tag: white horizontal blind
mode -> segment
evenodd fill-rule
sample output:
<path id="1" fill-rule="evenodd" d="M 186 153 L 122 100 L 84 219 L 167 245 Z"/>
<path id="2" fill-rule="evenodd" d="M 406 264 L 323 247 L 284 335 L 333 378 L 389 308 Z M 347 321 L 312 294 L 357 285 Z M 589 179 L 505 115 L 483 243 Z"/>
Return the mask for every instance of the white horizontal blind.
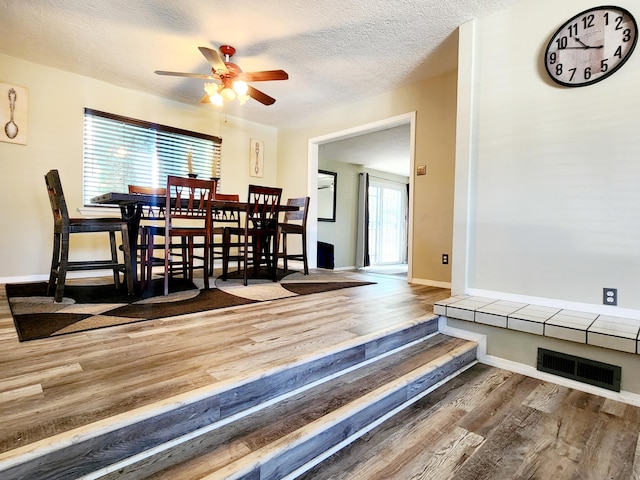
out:
<path id="1" fill-rule="evenodd" d="M 85 206 L 91 206 L 91 198 L 107 192 L 127 192 L 129 184 L 152 187 L 165 187 L 167 175 L 188 176 L 190 163 L 192 172 L 200 178 L 220 177 L 221 139 L 217 137 L 114 115 L 85 108 L 84 122 L 83 187 L 83 201 Z"/>

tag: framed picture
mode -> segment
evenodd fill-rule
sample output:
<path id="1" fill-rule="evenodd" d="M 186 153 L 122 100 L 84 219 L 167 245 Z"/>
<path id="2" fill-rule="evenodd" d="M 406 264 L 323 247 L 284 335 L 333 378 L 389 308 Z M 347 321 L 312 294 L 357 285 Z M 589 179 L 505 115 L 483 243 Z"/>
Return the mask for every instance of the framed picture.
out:
<path id="1" fill-rule="evenodd" d="M 2 130 L 0 132 L 0 141 L 26 145 L 27 141 L 27 129 L 28 97 L 26 88 L 2 83 L 0 83 L 0 122 Z"/>
<path id="2" fill-rule="evenodd" d="M 249 170 L 250 176 L 255 177 L 263 177 L 264 159 L 264 142 L 259 140 L 251 139 L 250 144 L 250 155 Z"/>

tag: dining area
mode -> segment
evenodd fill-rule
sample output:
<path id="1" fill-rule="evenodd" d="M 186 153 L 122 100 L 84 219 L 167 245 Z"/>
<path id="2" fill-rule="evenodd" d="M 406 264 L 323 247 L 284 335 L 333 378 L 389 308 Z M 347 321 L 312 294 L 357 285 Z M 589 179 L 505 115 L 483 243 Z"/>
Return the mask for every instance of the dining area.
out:
<path id="1" fill-rule="evenodd" d="M 78 270 L 112 270 L 115 288 L 125 285 L 129 295 L 138 295 L 151 287 L 154 277 L 162 277 L 162 292 L 165 297 L 170 293 L 172 280 L 178 278 L 191 282 L 197 277 L 207 291 L 211 286 L 211 277 L 218 271 L 220 281 L 226 282 L 230 275 L 240 276 L 246 287 L 250 278 L 268 279 L 277 283 L 279 259 L 283 261 L 284 270 L 288 272 L 288 260 L 300 260 L 304 274 L 308 275 L 306 224 L 309 207 L 309 197 L 282 199 L 282 188 L 250 184 L 245 195 L 220 193 L 218 178 L 204 179 L 189 176 L 167 175 L 165 186 L 128 185 L 127 191 L 111 191 L 92 197 L 90 202 L 96 206 L 117 207 L 120 215 L 103 218 L 69 218 L 58 170 L 51 170 L 45 175 L 54 221 L 54 248 L 47 292 L 57 303 L 62 301 L 67 272 Z M 78 232 L 109 232 L 111 259 L 70 261 L 70 235 Z M 287 235 L 299 235 L 300 245 L 292 251 L 287 244 Z M 121 236 L 116 240 L 115 233 Z"/>

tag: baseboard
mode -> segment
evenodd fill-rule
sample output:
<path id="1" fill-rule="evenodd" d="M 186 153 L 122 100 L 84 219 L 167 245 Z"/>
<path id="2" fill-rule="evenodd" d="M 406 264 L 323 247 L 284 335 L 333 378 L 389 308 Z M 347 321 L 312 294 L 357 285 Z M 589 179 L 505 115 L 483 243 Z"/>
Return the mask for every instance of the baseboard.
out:
<path id="1" fill-rule="evenodd" d="M 410 284 L 411 283 L 420 285 L 431 286 L 441 288 L 451 289 L 451 282 L 445 282 L 433 280 L 425 279 L 421 279 L 413 277 L 408 280 Z"/>
<path id="2" fill-rule="evenodd" d="M 48 273 L 44 275 L 35 275 L 12 277 L 0 277 L 0 284 L 20 283 L 37 282 L 48 281 L 49 279 Z M 76 272 L 68 272 L 67 279 L 80 278 L 94 278 L 102 275 L 96 273 L 96 271 L 78 271 Z M 104 276 L 106 277 L 113 278 L 111 273 L 105 273 Z"/>
<path id="3" fill-rule="evenodd" d="M 640 406 L 640 395 L 638 394 L 626 391 L 616 392 L 586 384 L 554 375 L 539 371 L 534 367 L 490 355 L 485 355 L 478 358 L 478 362 L 491 366 L 514 372 L 523 375 L 577 390 L 636 406 Z"/>
<path id="4" fill-rule="evenodd" d="M 477 359 L 480 363 L 559 385 L 636 406 L 640 406 L 640 394 L 627 391 L 616 392 L 568 379 L 544 372 L 539 371 L 535 367 L 487 354 L 486 351 L 486 336 L 475 332 L 449 326 L 446 317 L 440 316 L 438 323 L 438 329 L 440 333 L 466 340 L 474 341 L 478 342 Z"/>

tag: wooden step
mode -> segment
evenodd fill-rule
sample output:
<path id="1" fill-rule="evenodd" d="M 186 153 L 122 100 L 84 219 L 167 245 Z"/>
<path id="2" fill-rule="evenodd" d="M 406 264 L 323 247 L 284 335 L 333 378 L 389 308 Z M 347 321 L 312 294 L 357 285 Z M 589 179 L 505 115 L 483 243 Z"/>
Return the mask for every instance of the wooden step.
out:
<path id="1" fill-rule="evenodd" d="M 186 436 L 194 436 L 214 425 L 221 425 L 248 414 L 296 391 L 368 363 L 401 347 L 424 338 L 437 331 L 437 316 L 429 316 L 360 338 L 356 343 L 345 342 L 332 348 L 298 357 L 264 371 L 248 372 L 232 380 L 219 382 L 167 400 L 57 435 L 2 454 L 0 479 L 23 478 L 76 478 L 96 472 L 102 472 L 135 455 L 147 456 L 155 448 L 164 448 L 172 442 L 179 442 Z"/>
<path id="2" fill-rule="evenodd" d="M 252 413 L 231 423 L 227 423 L 189 440 L 157 450 L 155 454 L 116 470 L 101 478 L 126 479 L 153 478 L 243 478 L 278 479 L 310 468 L 337 450 L 355 440 L 390 416 L 406 407 L 469 366 L 475 363 L 476 347 L 475 343 L 436 334 L 388 355 L 379 357 L 376 361 L 303 391 Z"/>

